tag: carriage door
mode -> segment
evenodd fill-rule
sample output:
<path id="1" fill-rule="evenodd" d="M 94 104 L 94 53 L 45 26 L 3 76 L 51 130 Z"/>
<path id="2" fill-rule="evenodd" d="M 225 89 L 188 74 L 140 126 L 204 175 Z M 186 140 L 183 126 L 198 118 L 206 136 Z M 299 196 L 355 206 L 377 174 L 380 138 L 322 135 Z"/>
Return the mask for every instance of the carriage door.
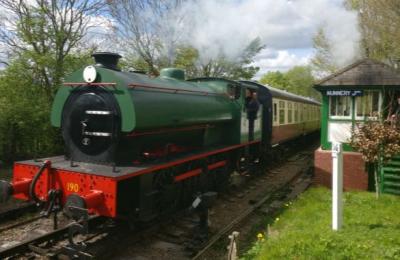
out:
<path id="1" fill-rule="evenodd" d="M 241 143 L 243 143 L 255 140 L 261 140 L 262 118 L 262 112 L 263 110 L 262 105 L 258 98 L 258 93 L 257 88 L 245 88 L 244 91 L 245 91 L 244 95 L 243 105 L 241 113 Z"/>

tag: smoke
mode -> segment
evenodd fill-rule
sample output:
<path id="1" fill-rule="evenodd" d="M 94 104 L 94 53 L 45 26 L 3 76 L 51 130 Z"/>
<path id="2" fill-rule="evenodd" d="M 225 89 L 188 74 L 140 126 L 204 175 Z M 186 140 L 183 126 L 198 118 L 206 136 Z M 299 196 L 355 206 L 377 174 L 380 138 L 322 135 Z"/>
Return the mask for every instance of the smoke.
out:
<path id="1" fill-rule="evenodd" d="M 332 47 L 332 53 L 338 66 L 342 66 L 358 56 L 358 44 L 360 35 L 358 31 L 357 14 L 345 9 L 339 0 L 204 0 L 190 0 L 183 3 L 179 9 L 171 17 L 168 26 L 173 27 L 175 32 L 179 32 L 179 40 L 191 45 L 199 50 L 200 56 L 202 62 L 222 56 L 232 60 L 237 59 L 249 43 L 258 36 L 265 45 L 267 53 L 278 53 L 283 50 L 294 49 L 312 49 L 312 39 L 318 29 L 323 26 L 327 37 Z"/>

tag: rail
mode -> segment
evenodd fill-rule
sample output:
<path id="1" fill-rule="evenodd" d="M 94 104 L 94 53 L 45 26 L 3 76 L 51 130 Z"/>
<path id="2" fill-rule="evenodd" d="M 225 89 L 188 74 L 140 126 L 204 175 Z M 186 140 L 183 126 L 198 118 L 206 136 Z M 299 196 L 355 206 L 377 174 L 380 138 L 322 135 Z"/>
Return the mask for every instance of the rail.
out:
<path id="1" fill-rule="evenodd" d="M 32 250 L 36 248 L 41 249 L 35 245 L 37 245 L 47 241 L 53 240 L 65 240 L 67 236 L 70 229 L 70 225 L 65 225 L 65 226 L 36 237 L 27 240 L 6 248 L 0 250 L 0 259 L 3 259 L 11 257 L 15 257 L 18 255 L 22 255 L 28 252 L 32 251 L 38 251 L 36 250 Z M 100 216 L 97 215 L 89 217 L 88 221 L 95 225 L 100 221 L 105 219 Z M 43 250 L 43 254 L 47 254 L 47 250 Z M 80 221 L 76 223 L 83 223 Z"/>

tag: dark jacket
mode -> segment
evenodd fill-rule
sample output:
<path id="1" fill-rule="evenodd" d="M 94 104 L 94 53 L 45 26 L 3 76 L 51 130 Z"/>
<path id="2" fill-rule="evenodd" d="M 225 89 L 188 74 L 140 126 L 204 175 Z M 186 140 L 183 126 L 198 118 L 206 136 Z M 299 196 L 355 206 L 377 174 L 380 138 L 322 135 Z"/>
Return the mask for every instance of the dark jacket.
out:
<path id="1" fill-rule="evenodd" d="M 257 113 L 259 109 L 260 105 L 260 104 L 257 99 L 251 99 L 247 104 L 246 108 L 247 110 L 247 118 L 250 120 L 255 120 L 257 117 Z"/>

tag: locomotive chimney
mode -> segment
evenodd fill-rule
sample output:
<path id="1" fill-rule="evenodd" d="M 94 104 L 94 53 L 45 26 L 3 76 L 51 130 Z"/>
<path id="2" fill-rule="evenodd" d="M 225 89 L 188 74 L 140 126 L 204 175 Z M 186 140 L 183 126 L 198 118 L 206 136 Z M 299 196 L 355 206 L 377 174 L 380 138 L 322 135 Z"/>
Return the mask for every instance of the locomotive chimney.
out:
<path id="1" fill-rule="evenodd" d="M 118 61 L 122 56 L 116 53 L 106 52 L 97 52 L 92 54 L 92 57 L 94 57 L 96 65 L 99 66 L 109 69 L 115 70 L 119 70 L 118 66 Z"/>

